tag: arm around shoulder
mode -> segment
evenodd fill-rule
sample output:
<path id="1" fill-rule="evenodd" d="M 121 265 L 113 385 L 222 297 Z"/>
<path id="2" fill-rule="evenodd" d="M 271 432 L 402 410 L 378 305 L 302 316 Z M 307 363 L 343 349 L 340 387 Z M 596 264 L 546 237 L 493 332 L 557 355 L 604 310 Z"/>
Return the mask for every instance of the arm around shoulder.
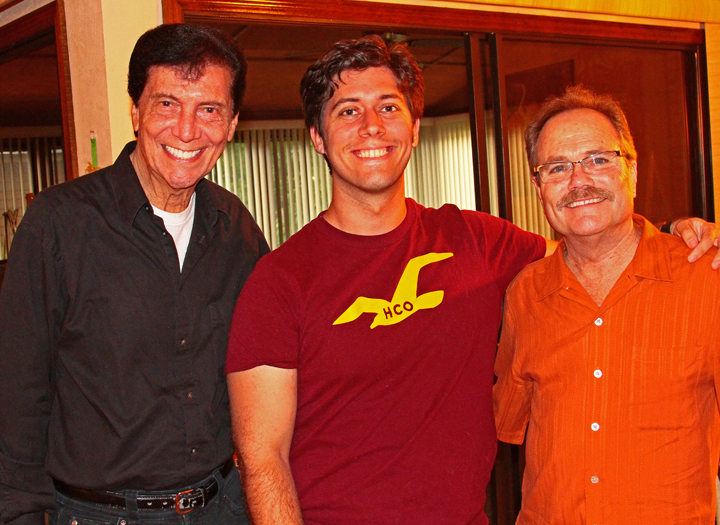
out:
<path id="1" fill-rule="evenodd" d="M 240 459 L 240 468 L 251 517 L 255 525 L 268 525 L 280 523 L 288 525 L 299 525 L 303 523 L 299 502 L 289 462 L 289 454 L 294 428 L 297 403 L 297 370 L 267 366 L 259 366 L 249 370 L 228 374 L 228 381 L 235 443 Z"/>
<path id="2" fill-rule="evenodd" d="M 717 224 L 707 222 L 699 218 L 686 218 L 673 221 L 670 225 L 670 233 L 681 237 L 692 251 L 688 257 L 689 262 L 694 262 L 707 252 L 713 246 L 718 247 L 720 242 L 719 229 Z M 720 269 L 720 251 L 717 251 L 711 265 L 714 270 Z"/>

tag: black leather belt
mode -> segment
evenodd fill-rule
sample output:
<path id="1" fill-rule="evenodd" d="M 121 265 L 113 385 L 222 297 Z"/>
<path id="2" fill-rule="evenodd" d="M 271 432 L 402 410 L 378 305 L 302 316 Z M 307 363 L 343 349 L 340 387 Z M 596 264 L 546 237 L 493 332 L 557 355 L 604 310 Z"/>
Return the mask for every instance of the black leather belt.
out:
<path id="1" fill-rule="evenodd" d="M 165 491 L 142 493 L 137 494 L 137 503 L 138 509 L 149 510 L 162 510 L 175 509 L 177 513 L 184 514 L 207 505 L 217 494 L 219 489 L 217 480 L 213 477 L 206 482 L 179 492 L 169 494 Z M 56 490 L 64 496 L 86 502 L 120 508 L 126 508 L 126 499 L 122 492 L 87 490 L 69 486 L 55 479 Z M 220 468 L 220 473 L 224 479 L 234 467 L 234 461 L 231 459 Z"/>

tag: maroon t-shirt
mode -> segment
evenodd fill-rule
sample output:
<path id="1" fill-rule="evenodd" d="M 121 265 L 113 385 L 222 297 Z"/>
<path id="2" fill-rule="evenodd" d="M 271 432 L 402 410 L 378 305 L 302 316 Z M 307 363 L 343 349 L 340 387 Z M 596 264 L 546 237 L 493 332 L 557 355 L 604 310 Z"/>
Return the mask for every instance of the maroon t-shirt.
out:
<path id="1" fill-rule="evenodd" d="M 501 301 L 507 285 L 526 264 L 545 255 L 545 240 L 487 214 L 458 210 L 454 205 L 429 210 L 408 199 L 408 213 L 400 227 L 380 236 L 355 236 L 335 229 L 320 216 L 259 263 L 243 289 L 234 314 L 227 359 L 227 374 L 263 365 L 298 369 L 298 405 L 290 462 L 306 524 L 384 523 L 484 524 L 485 489 L 495 457 L 496 440 L 491 397 L 494 360 L 501 317 Z"/>

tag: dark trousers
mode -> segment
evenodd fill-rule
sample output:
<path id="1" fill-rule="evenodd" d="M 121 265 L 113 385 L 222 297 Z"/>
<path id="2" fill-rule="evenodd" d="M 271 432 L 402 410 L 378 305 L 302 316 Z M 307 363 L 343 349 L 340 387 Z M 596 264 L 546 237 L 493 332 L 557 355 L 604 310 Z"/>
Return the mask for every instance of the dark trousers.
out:
<path id="1" fill-rule="evenodd" d="M 49 515 L 49 525 L 251 525 L 246 513 L 244 496 L 237 470 L 233 468 L 226 478 L 223 478 L 218 470 L 213 473 L 219 484 L 218 494 L 204 507 L 196 509 L 186 514 L 178 514 L 175 509 L 169 510 L 137 510 L 137 504 L 133 502 L 134 491 L 126 491 L 126 508 L 119 508 L 85 502 L 67 497 L 61 494 L 57 495 L 58 511 Z"/>

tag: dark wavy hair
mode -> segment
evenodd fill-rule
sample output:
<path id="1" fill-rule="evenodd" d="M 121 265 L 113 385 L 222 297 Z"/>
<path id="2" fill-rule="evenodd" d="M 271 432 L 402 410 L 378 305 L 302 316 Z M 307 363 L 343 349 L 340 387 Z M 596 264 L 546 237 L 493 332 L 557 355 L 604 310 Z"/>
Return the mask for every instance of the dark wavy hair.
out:
<path id="1" fill-rule="evenodd" d="M 598 112 L 605 116 L 614 126 L 620 139 L 620 149 L 623 156 L 630 161 L 635 161 L 638 157 L 626 117 L 619 103 L 611 96 L 607 94 L 599 94 L 580 85 L 568 87 L 562 96 L 552 97 L 545 101 L 538 113 L 525 131 L 525 143 L 527 155 L 531 168 L 538 165 L 537 152 L 537 144 L 541 131 L 550 119 L 560 113 L 576 109 L 590 109 Z"/>
<path id="2" fill-rule="evenodd" d="M 307 128 L 315 128 L 323 137 L 322 121 L 325 105 L 332 97 L 344 71 L 350 70 L 361 71 L 373 67 L 387 67 L 395 76 L 399 90 L 405 98 L 414 120 L 421 118 L 424 107 L 424 86 L 422 73 L 414 57 L 404 43 L 392 43 L 387 45 L 379 35 L 371 35 L 360 39 L 342 41 L 337 43 L 320 59 L 307 70 L 301 82 L 300 92 L 303 103 L 303 111 Z"/>
<path id="3" fill-rule="evenodd" d="M 168 66 L 178 68 L 186 79 L 197 79 L 203 76 L 206 67 L 211 64 L 226 67 L 230 70 L 232 78 L 231 91 L 233 102 L 233 116 L 239 112 L 244 94 L 247 66 L 243 51 L 239 45 L 222 31 L 203 26 L 188 24 L 168 24 L 159 26 L 144 33 L 137 42 L 130 59 L 128 78 L 128 92 L 136 107 L 146 86 L 151 66 Z"/>

